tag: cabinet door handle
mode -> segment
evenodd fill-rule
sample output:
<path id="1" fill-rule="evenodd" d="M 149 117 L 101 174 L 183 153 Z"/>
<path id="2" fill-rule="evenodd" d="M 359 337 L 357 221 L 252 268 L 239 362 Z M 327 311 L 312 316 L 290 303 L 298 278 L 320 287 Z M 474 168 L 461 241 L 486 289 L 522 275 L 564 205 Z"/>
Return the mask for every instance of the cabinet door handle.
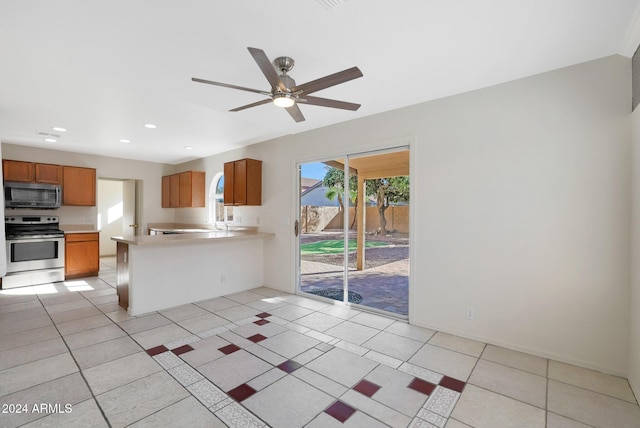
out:
<path id="1" fill-rule="evenodd" d="M 295 220 L 294 225 L 294 232 L 296 237 L 298 236 L 299 232 L 299 221 L 297 220 Z"/>

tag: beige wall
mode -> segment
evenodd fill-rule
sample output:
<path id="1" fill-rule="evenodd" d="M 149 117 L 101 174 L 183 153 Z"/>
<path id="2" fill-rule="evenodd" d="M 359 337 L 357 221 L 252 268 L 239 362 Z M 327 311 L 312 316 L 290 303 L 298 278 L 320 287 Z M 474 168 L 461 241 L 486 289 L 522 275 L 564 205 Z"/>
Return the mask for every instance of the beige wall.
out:
<path id="1" fill-rule="evenodd" d="M 123 220 L 122 216 L 115 218 L 110 218 L 112 210 L 117 210 L 117 205 L 123 201 L 123 182 L 119 180 L 111 180 L 99 179 L 97 185 L 97 205 L 98 215 L 100 219 L 100 256 L 111 256 L 116 255 L 117 247 L 115 241 L 110 240 L 110 236 L 119 236 L 123 235 Z"/>
<path id="2" fill-rule="evenodd" d="M 175 209 L 161 209 L 161 178 L 163 174 L 168 174 L 173 172 L 174 167 L 169 165 L 116 158 L 98 156 L 44 149 L 9 144 L 2 142 L 2 158 L 10 159 L 96 168 L 97 178 L 130 179 L 137 179 L 142 181 L 141 209 L 141 222 L 145 228 L 147 223 L 162 222 L 173 222 Z M 91 224 L 96 227 L 97 207 L 80 207 L 64 206 L 55 211 L 62 224 Z M 27 213 L 31 211 L 18 209 L 10 211 L 16 214 Z"/>
<path id="3" fill-rule="evenodd" d="M 95 167 L 99 177 L 143 180 L 142 222 L 202 222 L 208 217 L 206 209 L 160 209 L 160 176 L 188 169 L 207 170 L 207 181 L 222 169 L 223 162 L 248 156 L 263 160 L 263 206 L 239 208 L 235 213 L 241 224 L 256 225 L 276 235 L 265 243 L 265 277 L 268 285 L 288 291 L 295 290 L 295 242 L 291 227 L 296 215 L 295 163 L 410 143 L 412 196 L 411 215 L 412 257 L 410 319 L 412 323 L 629 377 L 637 394 L 640 387 L 640 276 L 628 253 L 633 244 L 634 261 L 640 247 L 640 183 L 637 172 L 640 168 L 640 119 L 634 114 L 634 147 L 632 159 L 630 105 L 630 60 L 615 56 L 477 91 L 293 135 L 174 167 L 158 164 L 1 144 L 3 158 Z M 57 211 L 66 223 L 95 223 L 96 208 L 64 207 Z M 631 236 L 631 160 L 636 168 L 634 182 L 633 240 Z M 464 319 L 466 307 L 475 308 L 474 321 Z"/>
<path id="4" fill-rule="evenodd" d="M 300 223 L 300 229 L 301 233 L 319 232 L 328 229 L 332 229 L 341 228 L 343 216 L 340 207 L 326 206 L 301 206 Z"/>
<path id="5" fill-rule="evenodd" d="M 411 144 L 411 234 L 412 250 L 410 319 L 412 323 L 625 376 L 629 368 L 630 128 L 630 59 L 615 56 L 464 94 L 293 135 L 178 166 L 178 169 L 206 169 L 208 178 L 221 169 L 223 162 L 248 156 L 263 160 L 263 206 L 237 209 L 244 225 L 260 222 L 261 228 L 277 235 L 265 243 L 265 277 L 268 285 L 288 291 L 295 291 L 295 241 L 291 227 L 296 214 L 295 163 L 386 147 Z M 469 321 L 464 316 L 466 307 L 475 309 L 475 320 Z M 184 210 L 176 210 L 177 221 L 182 220 Z"/>

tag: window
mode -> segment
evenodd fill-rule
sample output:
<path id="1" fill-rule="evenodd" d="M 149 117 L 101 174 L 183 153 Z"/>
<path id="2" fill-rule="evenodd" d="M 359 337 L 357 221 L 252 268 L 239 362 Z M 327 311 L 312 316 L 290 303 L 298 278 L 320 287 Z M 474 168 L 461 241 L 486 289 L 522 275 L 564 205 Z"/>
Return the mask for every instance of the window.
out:
<path id="1" fill-rule="evenodd" d="M 218 172 L 214 177 L 210 185 L 209 204 L 209 220 L 211 223 L 216 222 L 229 222 L 233 221 L 233 206 L 224 206 L 224 176 L 223 172 Z"/>

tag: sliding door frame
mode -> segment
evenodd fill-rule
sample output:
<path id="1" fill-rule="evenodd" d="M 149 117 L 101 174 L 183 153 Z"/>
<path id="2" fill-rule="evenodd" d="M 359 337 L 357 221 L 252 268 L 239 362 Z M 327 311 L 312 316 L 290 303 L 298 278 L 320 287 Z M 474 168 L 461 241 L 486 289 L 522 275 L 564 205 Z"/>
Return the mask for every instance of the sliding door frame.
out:
<path id="1" fill-rule="evenodd" d="M 350 202 L 348 197 L 344 197 L 343 228 L 343 235 L 345 246 L 343 254 L 344 258 L 343 267 L 343 302 L 317 296 L 312 297 L 330 302 L 351 306 L 357 309 L 380 313 L 402 319 L 407 319 L 410 323 L 415 305 L 411 298 L 414 285 L 415 245 L 416 223 L 415 218 L 416 202 L 416 170 L 415 166 L 416 152 L 416 145 L 413 137 L 403 137 L 397 139 L 385 141 L 378 144 L 347 148 L 333 154 L 324 153 L 298 159 L 294 159 L 295 183 L 294 189 L 295 195 L 292 199 L 292 218 L 300 226 L 301 190 L 300 186 L 301 166 L 306 163 L 321 162 L 340 158 L 344 159 L 345 184 L 349 184 L 349 159 L 371 155 L 377 155 L 404 150 L 409 150 L 409 168 L 410 190 L 409 217 L 409 258 L 410 262 L 409 267 L 408 290 L 408 317 L 359 304 L 348 303 L 349 278 L 348 249 L 349 215 Z M 292 272 L 292 284 L 295 293 L 309 298 L 309 293 L 303 292 L 300 288 L 301 280 L 300 237 L 293 234 L 292 248 L 294 252 L 294 262 Z"/>

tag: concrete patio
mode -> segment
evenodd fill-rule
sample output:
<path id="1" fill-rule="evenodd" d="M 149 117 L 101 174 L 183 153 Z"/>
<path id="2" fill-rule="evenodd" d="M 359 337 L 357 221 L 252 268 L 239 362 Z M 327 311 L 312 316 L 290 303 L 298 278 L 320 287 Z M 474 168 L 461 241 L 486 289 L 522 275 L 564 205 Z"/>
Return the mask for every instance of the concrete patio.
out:
<path id="1" fill-rule="evenodd" d="M 397 315 L 408 316 L 408 310 L 409 258 L 358 271 L 350 268 L 348 274 L 348 289 L 362 296 L 361 305 L 390 312 Z M 341 266 L 311 261 L 301 260 L 301 276 L 300 281 L 301 291 L 308 292 L 331 288 L 343 289 L 343 271 Z"/>

